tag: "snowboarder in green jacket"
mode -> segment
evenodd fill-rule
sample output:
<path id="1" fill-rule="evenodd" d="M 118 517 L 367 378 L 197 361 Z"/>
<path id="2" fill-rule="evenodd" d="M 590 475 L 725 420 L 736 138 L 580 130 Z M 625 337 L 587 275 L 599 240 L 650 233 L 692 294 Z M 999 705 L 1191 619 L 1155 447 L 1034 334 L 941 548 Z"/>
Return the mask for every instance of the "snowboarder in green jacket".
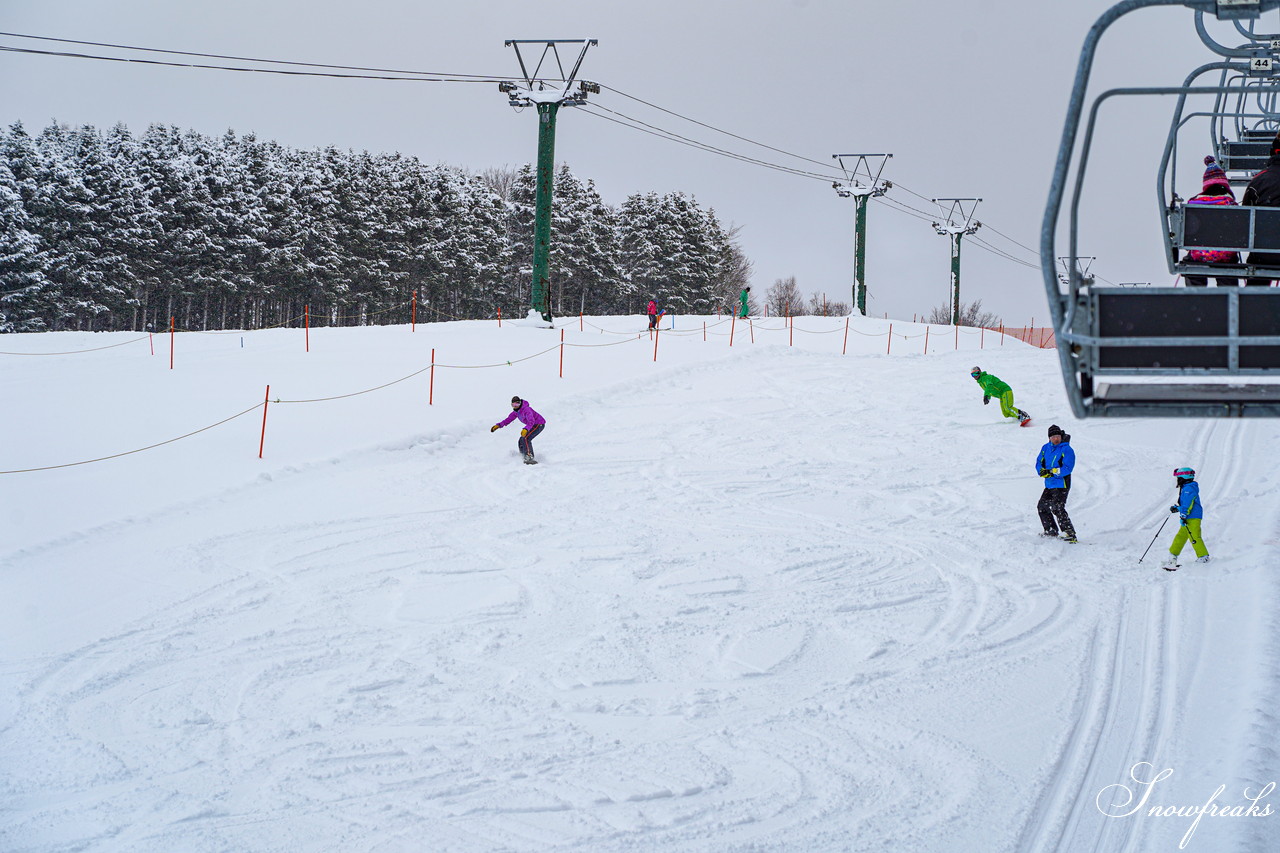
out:
<path id="1" fill-rule="evenodd" d="M 1030 422 L 1031 418 L 1029 414 L 1015 406 L 1013 393 L 1010 386 L 992 374 L 984 372 L 980 367 L 974 366 L 971 370 L 971 375 L 978 383 L 984 392 L 983 401 L 984 405 L 988 404 L 993 397 L 999 400 L 1003 416 L 1015 418 L 1019 421 L 1020 425 L 1026 427 Z"/>
<path id="2" fill-rule="evenodd" d="M 741 291 L 740 300 L 740 310 L 739 317 L 746 318 L 749 314 L 749 297 L 750 287 L 748 286 Z"/>

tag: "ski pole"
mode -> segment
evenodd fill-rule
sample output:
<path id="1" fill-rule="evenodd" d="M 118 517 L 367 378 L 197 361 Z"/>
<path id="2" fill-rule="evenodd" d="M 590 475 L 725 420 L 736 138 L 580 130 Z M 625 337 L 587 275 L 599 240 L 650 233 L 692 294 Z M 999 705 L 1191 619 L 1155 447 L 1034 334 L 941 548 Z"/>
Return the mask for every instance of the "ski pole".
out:
<path id="1" fill-rule="evenodd" d="M 1149 545 L 1142 556 L 1139 560 L 1139 563 L 1141 563 L 1160 534 L 1170 517 L 1166 516 Z"/>

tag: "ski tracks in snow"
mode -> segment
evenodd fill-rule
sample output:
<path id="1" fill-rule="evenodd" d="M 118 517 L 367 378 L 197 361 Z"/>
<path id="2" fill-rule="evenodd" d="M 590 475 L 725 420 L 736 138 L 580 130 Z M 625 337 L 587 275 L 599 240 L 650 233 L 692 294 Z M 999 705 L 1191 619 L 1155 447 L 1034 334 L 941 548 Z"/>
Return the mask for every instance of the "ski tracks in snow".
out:
<path id="1" fill-rule="evenodd" d="M 22 817 L 0 840 L 17 849 L 201 850 L 421 850 L 567 850 L 1136 851 L 1152 849 L 1136 821 L 1106 820 L 1092 799 L 1136 762 L 1167 754 L 1178 733 L 1178 700 L 1204 604 L 1155 567 L 1117 568 L 1150 516 L 1113 469 L 1150 463 L 1151 451 L 1122 444 L 1092 449 L 1070 508 L 1091 548 L 1037 540 L 1031 462 L 1040 441 L 981 410 L 968 421 L 949 412 L 973 401 L 963 362 L 939 356 L 916 366 L 940 392 L 924 412 L 917 385 L 879 378 L 870 361 L 773 352 L 752 371 L 704 363 L 560 401 L 536 449 L 547 465 L 526 466 L 484 439 L 431 440 L 304 469 L 202 505 L 200 534 L 156 518 L 65 541 L 59 558 L 86 561 L 107 542 L 152 547 L 151 575 L 189 591 L 70 653 L 29 663 L 4 739 L 22 744 L 24 775 L 0 770 L 0 787 Z M 1236 494 L 1249 476 L 1241 424 L 1198 426 L 1191 441 L 1218 469 L 1215 493 Z M 1214 536 L 1234 540 L 1247 534 L 1215 512 Z"/>
<path id="2" fill-rule="evenodd" d="M 1141 816 L 1107 817 L 1101 809 L 1124 814 L 1122 795 L 1108 786 L 1136 787 L 1128 772 L 1138 762 L 1151 762 L 1159 769 L 1178 766 L 1179 747 L 1187 747 L 1180 728 L 1186 706 L 1204 698 L 1191 693 L 1190 676 L 1214 650 L 1204 648 L 1204 624 L 1209 615 L 1200 585 L 1206 575 L 1230 572 L 1231 558 L 1219 550 L 1210 566 L 1189 565 L 1194 557 L 1189 543 L 1182 557 L 1183 569 L 1171 575 L 1158 569 L 1173 534 L 1167 525 L 1142 565 L 1127 553 L 1134 543 L 1127 536 L 1124 553 L 1098 559 L 1099 582 L 1115 586 L 1118 599 L 1096 599 L 1100 607 L 1088 636 L 1086 665 L 1082 670 L 1069 726 L 1058 750 L 1058 758 L 1045 775 L 1047 783 L 1015 849 L 1064 852 L 1084 849 L 1112 853 L 1167 849 L 1176 844 L 1187 826 L 1144 822 Z M 1184 458 L 1199 460 L 1201 478 L 1211 478 L 1213 485 L 1205 494 L 1247 495 L 1250 473 L 1248 445 L 1257 439 L 1249 424 L 1235 420 L 1194 421 L 1184 449 L 1170 462 L 1169 452 L 1178 442 L 1164 439 L 1157 463 L 1169 471 Z M 1247 552 L 1251 538 L 1248 520 L 1223 508 L 1211 513 L 1206 535 Z M 1157 507 L 1122 518 L 1120 531 L 1154 531 L 1168 504 L 1154 496 Z M 1111 470 L 1100 478 L 1103 492 L 1090 497 L 1114 505 L 1121 479 Z M 1171 477 L 1161 476 L 1160 484 L 1172 498 Z M 1221 836 L 1237 828 L 1226 826 L 1212 830 Z M 1217 649 L 1222 655 L 1236 655 L 1240 649 Z M 1183 773 L 1200 769 L 1181 765 Z"/>

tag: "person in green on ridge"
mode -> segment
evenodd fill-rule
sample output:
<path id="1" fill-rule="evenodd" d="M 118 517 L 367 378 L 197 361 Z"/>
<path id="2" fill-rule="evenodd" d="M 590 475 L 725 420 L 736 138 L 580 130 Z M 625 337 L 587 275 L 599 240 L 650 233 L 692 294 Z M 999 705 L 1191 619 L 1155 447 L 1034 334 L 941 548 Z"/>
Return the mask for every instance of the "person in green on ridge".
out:
<path id="1" fill-rule="evenodd" d="M 750 287 L 748 286 L 741 291 L 740 300 L 740 310 L 739 317 L 746 318 L 749 314 L 749 299 Z"/>
<path id="2" fill-rule="evenodd" d="M 993 397 L 999 400 L 1003 416 L 1018 419 L 1020 426 L 1026 427 L 1030 422 L 1031 418 L 1029 414 L 1015 406 L 1013 392 L 1010 386 L 994 375 L 983 371 L 980 367 L 974 366 L 971 370 L 971 375 L 984 391 L 983 401 L 984 405 L 988 404 Z"/>

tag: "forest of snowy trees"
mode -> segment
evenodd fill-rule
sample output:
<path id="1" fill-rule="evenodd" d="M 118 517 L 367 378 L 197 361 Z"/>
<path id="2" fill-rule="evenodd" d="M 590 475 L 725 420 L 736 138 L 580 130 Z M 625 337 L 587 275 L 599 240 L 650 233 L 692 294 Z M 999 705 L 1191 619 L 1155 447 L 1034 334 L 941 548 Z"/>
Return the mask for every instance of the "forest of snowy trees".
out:
<path id="1" fill-rule="evenodd" d="M 54 124 L 32 137 L 19 122 L 0 135 L 0 331 L 168 329 L 171 316 L 180 330 L 251 329 L 296 323 L 308 305 L 313 326 L 408 322 L 413 290 L 420 320 L 522 315 L 529 305 L 535 176 L 530 166 L 472 172 L 398 155 L 336 150 L 295 150 L 231 132 L 217 138 L 154 124 L 139 138 L 120 124 L 108 131 Z M 709 313 L 733 304 L 752 267 L 716 214 L 682 193 L 632 195 L 618 209 L 604 203 L 594 186 L 561 165 L 556 174 L 551 269 L 552 313 L 642 313 L 649 298 L 677 313 Z"/>

